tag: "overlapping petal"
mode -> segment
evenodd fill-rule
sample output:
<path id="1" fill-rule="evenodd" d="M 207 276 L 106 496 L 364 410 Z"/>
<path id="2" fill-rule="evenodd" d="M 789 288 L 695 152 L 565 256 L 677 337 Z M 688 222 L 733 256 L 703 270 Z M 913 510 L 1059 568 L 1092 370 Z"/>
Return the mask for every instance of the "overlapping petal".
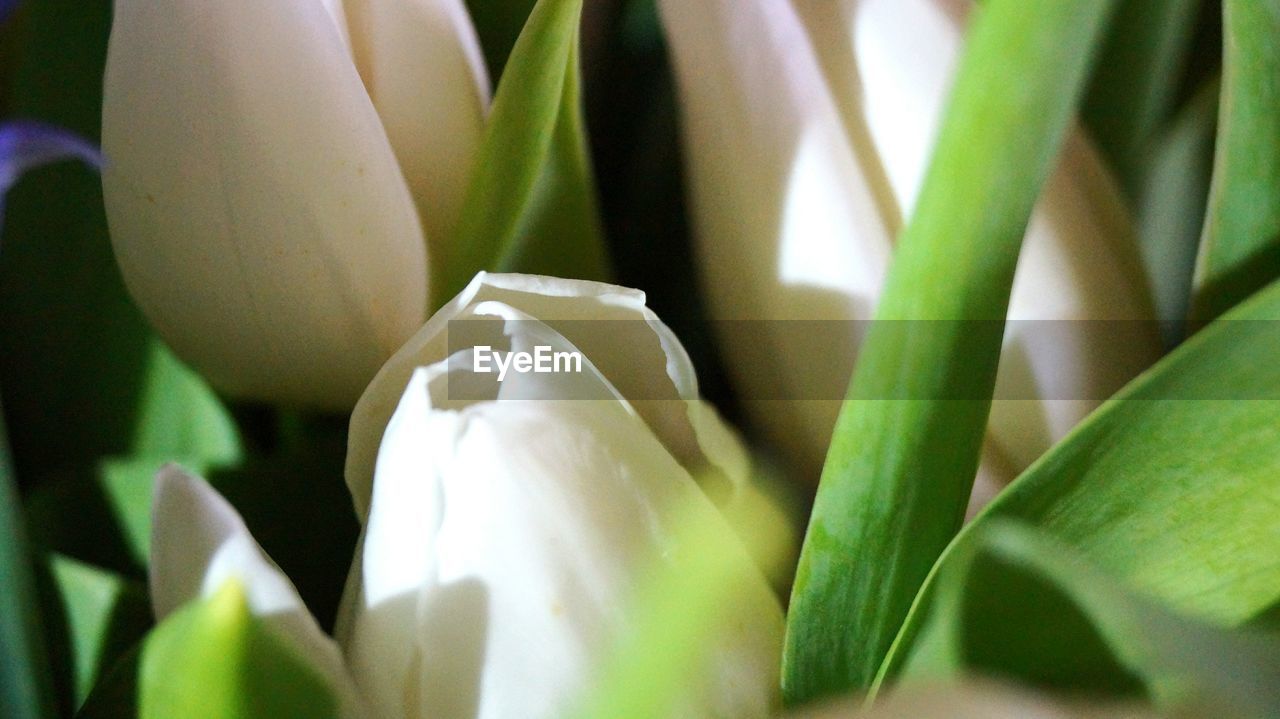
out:
<path id="1" fill-rule="evenodd" d="M 474 27 L 462 0 L 346 0 L 345 6 L 356 64 L 398 159 L 421 216 L 433 262 L 446 261 L 483 132 L 490 99 L 490 82 Z"/>

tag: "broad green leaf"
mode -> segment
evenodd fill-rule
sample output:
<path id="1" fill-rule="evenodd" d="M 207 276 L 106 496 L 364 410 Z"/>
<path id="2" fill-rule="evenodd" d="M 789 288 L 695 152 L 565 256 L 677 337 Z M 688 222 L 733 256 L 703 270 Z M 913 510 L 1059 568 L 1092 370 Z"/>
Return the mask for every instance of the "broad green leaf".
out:
<path id="1" fill-rule="evenodd" d="M 455 239 L 455 252 L 435 263 L 444 273 L 443 280 L 435 282 L 437 306 L 455 295 L 481 270 L 516 271 L 586 279 L 606 279 L 608 271 L 586 142 L 580 95 L 579 34 L 582 0 L 539 0 L 514 48 L 498 88 Z"/>
<path id="2" fill-rule="evenodd" d="M 195 372 L 183 364 L 158 340 L 150 344 L 148 364 L 139 398 L 138 418 L 131 448 L 133 456 L 150 457 L 167 457 L 171 460 L 194 458 L 209 464 L 230 466 L 238 463 L 244 458 L 238 429 L 224 404 Z"/>
<path id="3" fill-rule="evenodd" d="M 1275 361 L 1275 348 L 1280 345 L 1280 283 L 1275 283 L 1222 319 L 1210 325 L 1100 408 L 997 498 L 955 539 L 946 556 L 968 551 L 985 525 L 1005 518 L 1031 524 L 1125 584 L 1175 610 L 1223 627 L 1262 625 L 1280 602 L 1280 534 L 1276 509 L 1280 504 L 1280 364 Z M 917 644 L 918 635 L 937 594 L 936 570 L 921 592 L 880 674 L 893 677 Z"/>
<path id="4" fill-rule="evenodd" d="M 65 629 L 65 640 L 74 691 L 74 704 L 77 708 L 85 699 L 101 675 L 123 657 L 132 646 L 144 636 L 151 625 L 151 611 L 145 588 L 141 583 L 125 579 L 119 575 L 54 554 L 50 559 L 51 573 L 58 592 Z"/>
<path id="5" fill-rule="evenodd" d="M 1174 108 L 1193 35 L 1194 26 L 1202 0 L 1120 0 L 1098 59 L 1096 70 L 1081 106 L 1083 119 L 1095 139 L 1116 170 L 1131 199 L 1140 197 L 1150 145 L 1162 131 Z"/>
<path id="6" fill-rule="evenodd" d="M 208 718 L 213 719 L 338 719 L 337 699 L 322 677 L 250 613 L 243 588 L 231 581 L 210 598 L 188 606 L 167 618 L 147 639 L 141 655 L 138 677 L 138 719 Z"/>
<path id="7" fill-rule="evenodd" d="M 509 56 L 534 5 L 536 0 L 467 0 L 466 4 L 477 33 L 491 78 L 500 78 Z"/>
<path id="8" fill-rule="evenodd" d="M 1122 587 L 1057 542 L 1018 523 L 989 521 L 962 550 L 952 553 L 942 565 L 927 624 L 901 680 L 939 680 L 977 673 L 1065 692 L 1116 697 L 1146 694 L 1162 708 L 1215 707 L 1217 716 L 1273 717 L 1280 715 L 1280 635 L 1225 629 L 1176 614 Z"/>
<path id="9" fill-rule="evenodd" d="M 790 703 L 868 687 L 930 567 L 960 526 L 976 470 L 990 404 L 1013 276 L 1025 228 L 1075 107 L 1094 46 L 1112 6 L 1112 0 L 1030 3 L 1023 0 L 991 0 L 977 6 L 933 159 L 914 213 L 899 242 L 874 323 L 868 334 L 828 454 L 793 591 L 784 664 L 784 694 Z M 1017 68 L 1018 81 L 1008 82 L 1010 68 Z"/>
<path id="10" fill-rule="evenodd" d="M 1209 321 L 1280 276 L 1280 0 L 1224 0 L 1224 72 L 1214 177 L 1197 276 L 1193 320 Z"/>
<path id="11" fill-rule="evenodd" d="M 1219 85 L 1217 81 L 1211 81 L 1201 88 L 1163 133 L 1152 139 L 1139 194 L 1136 213 L 1140 250 L 1156 305 L 1157 315 L 1163 321 L 1166 342 L 1172 346 L 1185 336 L 1185 319 L 1188 315 L 1199 240 L 1203 225 L 1211 176 Z"/>
<path id="12" fill-rule="evenodd" d="M 0 716 L 16 719 L 41 719 L 52 716 L 53 707 L 50 695 L 49 669 L 40 626 L 30 557 L 28 553 L 20 510 L 20 501 L 16 490 L 4 432 L 3 415 L 0 413 Z"/>

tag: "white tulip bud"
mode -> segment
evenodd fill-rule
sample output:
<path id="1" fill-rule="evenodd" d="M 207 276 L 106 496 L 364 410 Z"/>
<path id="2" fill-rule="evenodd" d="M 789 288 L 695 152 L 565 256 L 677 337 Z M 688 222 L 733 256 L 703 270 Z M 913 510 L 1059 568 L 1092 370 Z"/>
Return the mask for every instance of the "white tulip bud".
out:
<path id="1" fill-rule="evenodd" d="M 439 313 L 385 366 L 357 407 L 352 423 L 348 476 L 358 507 L 368 508 L 357 581 L 350 585 L 339 633 L 364 691 L 390 713 L 408 701 L 425 716 L 560 716 L 566 700 L 584 692 L 607 649 L 625 628 L 627 599 L 637 585 L 637 560 L 665 555 L 676 535 L 680 508 L 695 507 L 703 524 L 732 531 L 693 478 L 690 464 L 714 470 L 722 484 L 713 488 L 725 504 L 748 495 L 746 454 L 710 408 L 695 399 L 695 377 L 680 344 L 647 308 L 639 292 L 595 283 L 528 276 L 483 274 Z M 766 716 L 775 699 L 782 620 L 778 605 L 760 572 L 751 567 L 746 574 L 759 578 L 739 600 L 750 616 L 742 622 L 752 630 L 726 639 L 706 680 L 693 687 L 685 705 L 692 716 Z M 551 372 L 519 371 L 521 354 L 535 367 L 540 347 L 544 355 L 577 355 L 583 361 Z M 369 494 L 369 445 L 381 445 Z M 507 357 L 508 374 L 499 381 L 494 349 Z M 465 346 L 450 345 L 448 334 L 465 334 Z M 750 563 L 745 551 L 724 561 Z"/>
<path id="2" fill-rule="evenodd" d="M 425 319 L 428 285 L 427 245 L 421 226 L 447 228 L 457 219 L 456 185 L 465 185 L 487 102 L 487 85 L 460 0 L 370 0 L 359 4 L 373 25 L 350 23 L 337 0 L 274 2 L 231 0 L 154 2 L 122 0 L 116 3 L 105 78 L 103 122 L 104 194 L 112 240 L 128 288 L 161 336 L 219 389 L 240 397 L 333 409 L 349 409 L 378 368 Z M 351 44 L 360 50 L 373 77 L 362 77 Z M 431 45 L 412 62 L 402 59 L 418 41 Z M 420 114 L 417 126 L 406 117 L 409 104 Z"/>
<path id="3" fill-rule="evenodd" d="M 911 211 L 923 178 L 962 43 L 968 0 L 660 0 L 682 99 L 697 244 L 714 320 L 845 320 L 824 333 L 801 333 L 780 322 L 755 323 L 750 332 L 724 332 L 728 362 L 756 424 L 816 482 L 859 342 L 855 321 L 871 320 L 896 236 Z M 1031 221 L 1013 290 L 997 397 L 993 411 L 985 474 L 1005 479 L 1031 462 L 1098 403 L 1158 356 L 1160 344 L 1127 217 L 1113 183 L 1086 141 L 1073 134 Z"/>

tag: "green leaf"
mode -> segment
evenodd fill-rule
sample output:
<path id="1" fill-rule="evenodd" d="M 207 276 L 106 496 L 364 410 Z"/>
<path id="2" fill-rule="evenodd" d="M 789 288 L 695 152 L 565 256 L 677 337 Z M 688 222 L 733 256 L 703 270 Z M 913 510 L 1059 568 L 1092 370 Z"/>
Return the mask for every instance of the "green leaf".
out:
<path id="1" fill-rule="evenodd" d="M 164 457 L 170 461 L 193 458 L 212 465 L 233 466 L 243 459 L 242 441 L 235 423 L 224 404 L 195 372 L 183 364 L 159 341 L 152 341 L 150 348 L 148 365 L 139 397 L 138 417 L 131 446 L 133 455 L 144 457 Z"/>
<path id="2" fill-rule="evenodd" d="M 113 666 L 144 636 L 151 625 L 151 609 L 144 586 L 113 573 L 54 554 L 51 558 L 51 572 L 57 588 L 63 617 L 74 692 L 74 704 L 77 708 L 85 699 L 101 675 Z"/>
<path id="3" fill-rule="evenodd" d="M 1075 107 L 1094 46 L 1112 6 L 1111 0 L 1029 3 L 1024 0 L 990 0 L 977 7 L 933 159 L 914 214 L 899 242 L 874 323 L 868 334 L 829 450 L 793 592 L 784 665 L 784 695 L 792 703 L 869 686 L 922 581 L 961 523 L 976 470 L 990 404 L 1013 275 L 1026 226 Z M 1008 82 L 1010 68 L 1017 68 L 1018 81 Z"/>
<path id="4" fill-rule="evenodd" d="M 338 719 L 336 697 L 323 678 L 251 614 L 242 586 L 230 581 L 211 598 L 188 606 L 169 616 L 147 639 L 141 657 L 138 678 L 138 719 L 169 719 L 180 717 L 219 719 Z"/>
<path id="5" fill-rule="evenodd" d="M 1215 80 L 1205 84 L 1188 103 L 1164 132 L 1152 139 L 1138 198 L 1136 216 L 1141 254 L 1157 308 L 1156 316 L 1162 319 L 1167 343 L 1172 346 L 1185 336 L 1185 319 L 1188 315 L 1199 240 L 1204 221 L 1211 176 L 1219 90 L 1219 83 Z"/>
<path id="6" fill-rule="evenodd" d="M 16 719 L 39 719 L 52 716 L 53 707 L 50 695 L 49 669 L 41 632 L 31 565 L 21 519 L 19 498 L 14 484 L 2 419 L 0 414 L 0 588 L 0 654 L 0 716 Z"/>
<path id="7" fill-rule="evenodd" d="M 1280 0 L 1224 0 L 1224 73 L 1214 177 L 1197 278 L 1193 320 L 1209 321 L 1280 276 Z"/>
<path id="8" fill-rule="evenodd" d="M 1016 522 L 988 522 L 961 551 L 953 552 L 942 565 L 927 624 L 901 679 L 935 681 L 977 673 L 1066 692 L 1108 696 L 1148 695 L 1162 708 L 1214 707 L 1216 716 L 1280 717 L 1280 635 L 1228 630 L 1174 613 L 1122 587 L 1078 557 L 1069 548 Z"/>
<path id="9" fill-rule="evenodd" d="M 955 539 L 946 556 L 967 552 L 985 525 L 1006 518 L 1035 526 L 1128 586 L 1175 609 L 1216 625 L 1234 627 L 1262 623 L 1280 602 L 1280 532 L 1276 532 L 1276 509 L 1280 502 L 1280 367 L 1274 356 L 1280 339 L 1280 283 L 1276 283 L 1222 319 L 1206 328 L 1104 405 L 997 498 Z M 921 592 L 882 670 L 881 678 L 894 677 L 918 642 L 921 627 L 937 593 L 936 571 Z"/>
<path id="10" fill-rule="evenodd" d="M 535 0 L 467 0 L 466 4 L 476 30 L 483 51 L 490 77 L 496 79 L 501 77 L 509 56 L 534 5 Z"/>
<path id="11" fill-rule="evenodd" d="M 1190 48 L 1201 0 L 1120 0 L 1081 109 L 1083 119 L 1101 149 L 1112 163 L 1131 198 L 1136 199 L 1141 193 L 1148 149 L 1162 131 L 1174 108 Z"/>
<path id="12" fill-rule="evenodd" d="M 434 264 L 444 274 L 434 282 L 436 307 L 454 296 L 481 270 L 514 271 L 587 279 L 606 279 L 609 275 L 586 144 L 580 94 L 579 34 L 582 0 L 539 0 L 514 48 L 498 88 L 454 243 L 455 252 Z"/>

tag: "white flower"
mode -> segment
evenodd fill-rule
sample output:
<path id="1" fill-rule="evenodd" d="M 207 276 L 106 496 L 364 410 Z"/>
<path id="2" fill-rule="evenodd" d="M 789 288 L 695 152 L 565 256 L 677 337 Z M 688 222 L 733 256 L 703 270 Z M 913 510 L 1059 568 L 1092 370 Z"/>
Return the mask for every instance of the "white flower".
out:
<path id="1" fill-rule="evenodd" d="M 113 244 L 129 290 L 167 343 L 219 388 L 239 397 L 348 410 L 380 365 L 426 318 L 429 268 L 450 239 L 489 103 L 487 79 L 463 0 L 231 0 L 117 1 L 105 77 L 103 122 L 104 192 Z"/>
<path id="2" fill-rule="evenodd" d="M 347 672 L 377 717 L 551 717 L 564 715 L 569 703 L 582 697 L 614 644 L 629 629 L 628 603 L 646 579 L 646 567 L 677 552 L 681 521 L 693 515 L 701 526 L 723 534 L 737 551 L 722 560 L 739 564 L 750 584 L 732 589 L 737 628 L 719 638 L 703 677 L 692 677 L 679 716 L 767 717 L 776 704 L 783 618 L 777 600 L 710 496 L 725 508 L 750 499 L 746 455 L 712 409 L 694 399 L 695 379 L 680 344 L 644 305 L 643 294 L 606 285 L 528 276 L 482 274 L 394 357 L 370 387 L 353 418 L 348 478 L 365 524 L 336 632 Z M 211 490 L 174 492 L 166 484 L 194 485 L 171 470 L 161 474 L 154 545 L 158 549 L 152 568 L 158 609 L 215 590 L 237 567 L 252 599 L 258 582 L 271 597 L 294 595 L 278 589 L 284 578 L 270 572 L 244 531 L 212 550 L 191 551 L 190 529 L 211 523 L 191 517 L 227 513 Z M 583 356 L 582 372 L 511 372 L 504 380 L 474 370 L 472 340 L 505 352 L 542 347 Z M 446 331 L 465 334 L 468 345 L 450 350 Z M 293 600 L 250 603 L 266 613 Z M 380 446 L 373 466 L 364 442 Z"/>
<path id="3" fill-rule="evenodd" d="M 702 271 L 715 320 L 870 320 L 892 253 L 893 242 L 916 201 L 962 42 L 968 0 L 659 0 L 683 101 L 693 207 Z M 1014 286 L 997 397 L 1014 398 L 994 406 L 985 470 L 1004 477 L 1030 463 L 1106 396 L 1159 356 L 1158 334 L 1151 322 L 1115 323 L 1077 320 L 1151 320 L 1150 302 L 1131 243 L 1131 229 L 1114 184 L 1079 133 L 1073 134 L 1032 218 Z M 818 333 L 782 322 L 760 322 L 747 331 L 724 331 L 727 361 L 758 425 L 816 481 L 857 348 L 855 322 L 833 322 Z M 761 398 L 823 398 L 803 401 L 765 401 Z"/>

